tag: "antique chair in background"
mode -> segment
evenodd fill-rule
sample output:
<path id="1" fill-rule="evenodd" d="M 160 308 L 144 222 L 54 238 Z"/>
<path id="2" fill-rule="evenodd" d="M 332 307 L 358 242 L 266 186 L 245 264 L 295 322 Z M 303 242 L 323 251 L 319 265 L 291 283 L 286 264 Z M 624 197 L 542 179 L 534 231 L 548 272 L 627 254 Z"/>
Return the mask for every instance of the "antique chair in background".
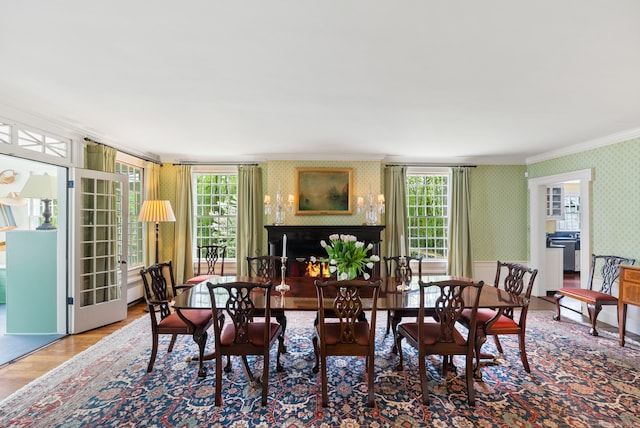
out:
<path id="1" fill-rule="evenodd" d="M 560 321 L 560 300 L 564 297 L 569 297 L 578 300 L 587 304 L 587 308 L 592 326 L 589 333 L 594 336 L 598 336 L 596 325 L 597 318 L 601 310 L 603 305 L 618 305 L 618 299 L 612 295 L 612 288 L 619 275 L 619 265 L 624 264 L 633 265 L 636 260 L 610 255 L 598 255 L 592 254 L 592 262 L 589 275 L 588 285 L 588 289 L 578 288 L 562 288 L 555 293 L 556 313 L 554 319 Z M 599 265 L 602 279 L 602 285 L 599 291 L 593 290 L 593 285 L 594 275 Z"/>
<path id="2" fill-rule="evenodd" d="M 269 354 L 274 341 L 279 340 L 277 355 L 277 370 L 282 372 L 283 368 L 280 362 L 280 355 L 283 351 L 283 339 L 281 326 L 277 323 L 271 322 L 270 309 L 272 282 L 260 283 L 243 282 L 239 281 L 219 284 L 207 283 L 212 305 L 211 311 L 214 321 L 216 376 L 215 406 L 220 406 L 222 402 L 222 362 L 223 356 L 241 356 L 244 364 L 244 369 L 250 381 L 262 381 L 262 405 L 267 405 L 269 375 Z M 259 321 L 255 320 L 256 308 L 251 296 L 252 291 L 264 294 L 265 303 L 264 318 Z M 263 355 L 263 373 L 261 378 L 252 375 L 247 356 Z M 225 372 L 231 372 L 231 367 L 228 362 L 225 368 Z M 229 316 L 229 321 L 225 324 L 225 318 Z"/>
<path id="3" fill-rule="evenodd" d="M 526 329 L 526 319 L 528 311 L 528 303 L 520 309 L 519 313 L 515 313 L 514 308 L 505 308 L 498 317 L 498 311 L 488 308 L 482 308 L 477 310 L 477 328 L 482 330 L 483 334 L 476 336 L 484 338 L 476 341 L 476 358 L 478 362 L 476 374 L 476 378 L 481 378 L 479 367 L 481 348 L 488 335 L 493 335 L 496 347 L 500 353 L 504 354 L 503 349 L 499 340 L 499 335 L 513 334 L 518 335 L 520 356 L 525 370 L 529 374 L 530 369 L 527 357 L 525 337 Z M 523 294 L 527 301 L 530 299 L 534 283 L 539 270 L 526 267 L 522 264 L 497 261 L 497 269 L 494 284 L 499 289 L 502 282 L 505 291 L 519 296 Z M 471 326 L 471 309 L 464 309 L 459 322 L 467 327 Z M 502 273 L 507 274 L 501 282 Z"/>
<path id="4" fill-rule="evenodd" d="M 202 282 L 215 276 L 224 276 L 224 265 L 226 253 L 226 246 L 222 245 L 197 245 L 198 262 L 196 272 L 196 276 L 187 280 L 187 283 L 194 284 Z M 215 270 L 218 263 L 220 268 L 219 273 Z M 206 272 L 203 268 L 203 259 L 206 264 Z"/>
<path id="5" fill-rule="evenodd" d="M 399 371 L 403 371 L 403 354 L 401 341 L 404 337 L 409 344 L 418 350 L 418 362 L 423 400 L 423 404 L 429 404 L 429 395 L 427 381 L 426 358 L 429 354 L 443 355 L 442 370 L 442 376 L 446 375 L 449 367 L 453 362 L 453 355 L 461 355 L 466 357 L 466 382 L 469 405 L 475 406 L 475 399 L 473 365 L 474 347 L 476 331 L 476 317 L 481 290 L 484 284 L 482 281 L 476 283 L 456 280 L 452 280 L 426 283 L 420 280 L 420 307 L 416 321 L 403 323 L 398 326 L 396 343 L 399 353 L 399 363 L 397 367 Z M 465 306 L 470 307 L 470 326 L 466 337 L 456 327 Z M 425 296 L 426 288 L 436 288 L 436 298 L 434 310 L 426 301 Z M 434 320 L 427 316 L 430 312 L 434 314 Z"/>
<path id="6" fill-rule="evenodd" d="M 417 258 L 409 256 L 405 257 L 406 261 L 405 269 L 403 271 L 400 260 L 401 256 L 394 256 L 390 257 L 383 257 L 386 278 L 395 277 L 395 286 L 399 285 L 404 280 L 405 284 L 410 285 L 414 273 L 411 267 L 412 263 L 417 264 L 417 275 L 420 280 L 422 277 L 422 257 Z M 390 330 L 393 332 L 393 342 L 392 353 L 397 354 L 396 339 L 397 324 L 401 321 L 402 317 L 415 316 L 415 311 L 388 310 L 387 315 L 386 336 Z M 387 287 L 394 286 L 387 281 Z M 386 291 L 396 291 L 387 289 Z"/>
<path id="7" fill-rule="evenodd" d="M 212 325 L 212 315 L 209 309 L 193 309 L 183 310 L 179 313 L 172 311 L 169 302 L 179 289 L 191 286 L 176 286 L 171 261 L 162 263 L 156 263 L 140 271 L 144 286 L 145 299 L 147 303 L 151 319 L 152 335 L 152 349 L 149 363 L 146 372 L 152 372 L 158 348 L 158 338 L 160 334 L 168 334 L 172 335 L 167 353 L 172 352 L 178 334 L 193 336 L 196 330 L 205 332 L 202 336 L 193 337 L 199 348 L 199 376 L 204 377 L 207 369 L 203 366 L 203 359 L 207 336 L 206 330 Z M 188 323 L 184 318 L 188 318 Z"/>
<path id="8" fill-rule="evenodd" d="M 322 407 L 328 407 L 328 401 L 327 356 L 365 356 L 368 375 L 368 398 L 367 405 L 374 408 L 374 369 L 375 333 L 377 302 L 381 280 L 373 282 L 358 280 L 325 281 L 315 280 L 318 302 L 318 311 L 317 324 L 314 330 L 313 342 L 316 359 L 316 364 L 313 370 L 316 374 L 320 368 L 322 389 Z M 369 323 L 361 315 L 366 310 L 371 310 L 371 318 Z M 334 297 L 332 307 L 325 307 L 325 299 Z M 330 320 L 324 316 L 331 316 Z"/>
<path id="9" fill-rule="evenodd" d="M 275 256 L 258 256 L 254 257 L 246 257 L 248 277 L 260 277 L 270 279 L 275 282 L 280 275 L 281 257 Z"/>

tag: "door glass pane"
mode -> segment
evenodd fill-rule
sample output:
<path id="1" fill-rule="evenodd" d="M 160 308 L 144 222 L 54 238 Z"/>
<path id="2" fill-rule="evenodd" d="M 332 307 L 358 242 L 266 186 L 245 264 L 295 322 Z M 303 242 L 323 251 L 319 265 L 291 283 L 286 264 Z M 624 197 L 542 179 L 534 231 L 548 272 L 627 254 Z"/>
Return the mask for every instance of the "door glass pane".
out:
<path id="1" fill-rule="evenodd" d="M 120 280 L 121 276 L 119 258 L 117 251 L 117 210 L 120 205 L 117 200 L 118 188 L 121 184 L 108 181 L 89 178 L 82 178 L 81 186 L 83 206 L 82 225 L 82 237 L 83 241 L 79 247 L 83 270 L 81 274 L 83 287 L 81 291 L 80 306 L 87 306 L 119 299 L 121 298 Z"/>

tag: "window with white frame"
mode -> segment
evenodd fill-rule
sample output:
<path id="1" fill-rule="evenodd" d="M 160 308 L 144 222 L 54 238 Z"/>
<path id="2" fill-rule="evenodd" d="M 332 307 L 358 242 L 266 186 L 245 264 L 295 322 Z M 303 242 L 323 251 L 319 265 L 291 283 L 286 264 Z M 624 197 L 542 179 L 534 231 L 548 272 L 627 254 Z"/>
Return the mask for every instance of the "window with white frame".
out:
<path id="1" fill-rule="evenodd" d="M 27 158 L 37 157 L 41 160 L 44 160 L 55 164 L 71 162 L 71 139 L 55 136 L 51 134 L 33 130 L 25 126 L 0 118 L 0 143 L 8 145 L 12 145 L 18 150 L 24 150 L 31 153 L 22 153 L 21 155 Z"/>
<path id="2" fill-rule="evenodd" d="M 127 246 L 126 256 L 128 263 L 128 269 L 138 268 L 144 265 L 145 261 L 144 256 L 144 247 L 143 228 L 144 224 L 138 221 L 138 215 L 140 211 L 143 200 L 143 168 L 123 162 L 116 162 L 116 173 L 127 175 L 129 186 L 128 215 L 128 243 L 123 243 L 121 238 L 123 229 L 122 218 L 118 216 L 118 254 L 125 254 L 123 246 Z M 120 196 L 116 200 L 121 201 Z"/>
<path id="3" fill-rule="evenodd" d="M 236 256 L 236 246 L 238 191 L 238 176 L 236 168 L 231 169 L 222 167 L 217 169 L 205 171 L 195 170 L 194 174 L 195 234 L 194 232 L 195 241 L 193 247 L 195 260 L 198 245 L 226 245 L 226 258 L 234 260 Z"/>
<path id="4" fill-rule="evenodd" d="M 406 187 L 406 197 L 408 212 L 408 235 L 409 248 L 408 255 L 414 257 L 422 257 L 427 261 L 431 260 L 446 261 L 448 256 L 449 197 L 449 187 L 450 177 L 449 170 L 445 168 L 411 168 L 407 170 Z"/>
<path id="5" fill-rule="evenodd" d="M 18 145 L 23 148 L 33 151 L 57 157 L 64 158 L 68 157 L 69 146 L 70 142 L 55 137 L 24 129 L 18 129 Z"/>

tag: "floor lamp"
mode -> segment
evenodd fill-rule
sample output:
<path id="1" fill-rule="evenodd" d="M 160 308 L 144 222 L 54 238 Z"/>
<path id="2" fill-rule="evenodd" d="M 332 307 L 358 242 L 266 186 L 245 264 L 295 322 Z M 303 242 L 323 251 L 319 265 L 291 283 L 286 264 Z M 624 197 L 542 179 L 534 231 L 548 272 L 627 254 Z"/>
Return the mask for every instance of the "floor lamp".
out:
<path id="1" fill-rule="evenodd" d="M 176 219 L 169 200 L 147 200 L 143 202 L 138 219 L 139 222 L 151 222 L 155 223 L 155 242 L 156 246 L 155 251 L 155 264 L 159 263 L 159 222 L 175 222 Z"/>

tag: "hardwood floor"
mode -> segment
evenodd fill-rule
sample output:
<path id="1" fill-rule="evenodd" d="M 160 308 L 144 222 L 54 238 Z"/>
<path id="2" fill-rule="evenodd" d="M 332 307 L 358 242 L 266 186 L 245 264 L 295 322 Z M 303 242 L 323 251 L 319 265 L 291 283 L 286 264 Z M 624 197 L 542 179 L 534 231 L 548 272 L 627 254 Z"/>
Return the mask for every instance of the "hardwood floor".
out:
<path id="1" fill-rule="evenodd" d="M 18 389 L 68 360 L 96 343 L 104 337 L 144 315 L 145 303 L 138 303 L 129 307 L 127 318 L 128 319 L 80 334 L 67 336 L 16 361 L 0 367 L 0 401 Z"/>

